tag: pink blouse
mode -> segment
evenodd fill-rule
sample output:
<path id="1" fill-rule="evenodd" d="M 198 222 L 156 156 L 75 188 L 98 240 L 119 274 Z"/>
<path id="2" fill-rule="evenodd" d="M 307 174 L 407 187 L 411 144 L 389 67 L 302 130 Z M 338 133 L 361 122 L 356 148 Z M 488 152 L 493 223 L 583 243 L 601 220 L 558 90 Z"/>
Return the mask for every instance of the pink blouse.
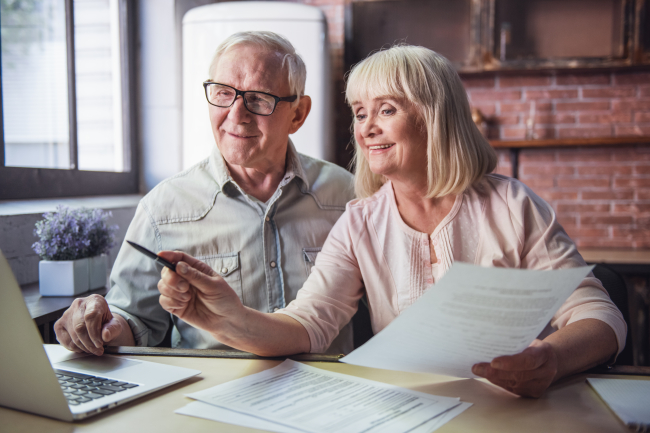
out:
<path id="1" fill-rule="evenodd" d="M 433 282 L 428 234 L 416 231 L 404 223 L 398 211 L 391 182 L 387 183 L 372 197 L 350 201 L 347 208 L 330 233 L 307 280 L 294 301 L 278 313 L 289 315 L 303 325 L 308 332 L 313 353 L 324 352 L 343 326 L 351 319 L 363 294 L 367 294 L 373 331 L 377 333 L 417 300 Z M 437 272 L 441 278 L 455 261 L 487 266 L 545 270 L 577 267 L 586 265 L 575 245 L 558 222 L 552 208 L 520 181 L 491 173 L 478 184 L 457 197 L 451 211 L 430 236 L 438 260 Z M 607 323 L 615 332 L 620 353 L 625 343 L 626 325 L 620 312 L 612 302 L 599 280 L 589 274 L 549 322 L 552 328 L 558 329 L 581 319 L 594 318 Z"/>

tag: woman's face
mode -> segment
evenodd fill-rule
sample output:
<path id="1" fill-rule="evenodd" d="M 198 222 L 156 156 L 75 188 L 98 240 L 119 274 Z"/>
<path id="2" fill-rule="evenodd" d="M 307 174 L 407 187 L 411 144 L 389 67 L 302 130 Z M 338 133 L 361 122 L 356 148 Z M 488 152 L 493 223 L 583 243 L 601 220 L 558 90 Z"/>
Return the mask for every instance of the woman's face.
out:
<path id="1" fill-rule="evenodd" d="M 384 176 L 394 182 L 405 182 L 409 183 L 426 181 L 427 157 L 427 133 L 414 106 L 408 101 L 391 97 L 378 97 L 373 99 L 366 99 L 354 102 L 352 107 L 355 118 L 354 127 L 355 139 L 369 162 L 370 169 L 373 173 Z"/>

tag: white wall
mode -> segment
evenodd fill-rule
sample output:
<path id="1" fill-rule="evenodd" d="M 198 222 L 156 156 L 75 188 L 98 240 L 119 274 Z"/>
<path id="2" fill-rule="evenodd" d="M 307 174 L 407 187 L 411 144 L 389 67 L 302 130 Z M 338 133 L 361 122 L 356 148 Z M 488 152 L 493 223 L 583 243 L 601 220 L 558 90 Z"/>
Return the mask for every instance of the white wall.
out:
<path id="1" fill-rule="evenodd" d="M 176 0 L 139 0 L 138 20 L 140 43 L 140 68 L 139 72 L 141 109 L 140 118 L 140 130 L 142 147 L 141 160 L 142 167 L 143 192 L 147 192 L 162 180 L 179 172 L 182 166 L 181 131 L 181 106 L 180 89 L 181 81 L 179 64 L 180 60 L 179 43 L 180 33 L 177 33 Z"/>

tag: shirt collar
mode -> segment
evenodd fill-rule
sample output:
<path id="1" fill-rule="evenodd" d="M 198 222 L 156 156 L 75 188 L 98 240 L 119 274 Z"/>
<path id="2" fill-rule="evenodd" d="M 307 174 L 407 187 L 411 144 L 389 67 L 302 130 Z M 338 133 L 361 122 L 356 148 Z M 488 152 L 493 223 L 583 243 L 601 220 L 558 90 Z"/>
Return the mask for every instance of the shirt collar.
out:
<path id="1" fill-rule="evenodd" d="M 287 148 L 286 169 L 285 174 L 280 183 L 279 188 L 283 187 L 292 181 L 294 177 L 299 178 L 304 184 L 308 191 L 310 187 L 309 182 L 302 165 L 299 155 L 290 139 L 289 139 Z M 224 159 L 217 146 L 215 145 L 209 159 L 210 170 L 213 176 L 222 192 L 228 183 L 242 191 L 232 178 Z"/>

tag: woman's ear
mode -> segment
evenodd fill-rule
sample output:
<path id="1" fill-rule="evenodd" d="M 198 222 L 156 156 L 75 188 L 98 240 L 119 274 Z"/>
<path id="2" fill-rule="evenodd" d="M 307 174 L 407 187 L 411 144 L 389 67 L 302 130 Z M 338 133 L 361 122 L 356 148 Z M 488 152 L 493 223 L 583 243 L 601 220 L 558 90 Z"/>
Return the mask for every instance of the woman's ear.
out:
<path id="1" fill-rule="evenodd" d="M 292 134 L 299 130 L 304 123 L 311 109 L 312 102 L 310 97 L 306 95 L 301 96 L 297 105 L 293 108 L 294 116 L 292 120 L 290 129 L 289 134 Z"/>

